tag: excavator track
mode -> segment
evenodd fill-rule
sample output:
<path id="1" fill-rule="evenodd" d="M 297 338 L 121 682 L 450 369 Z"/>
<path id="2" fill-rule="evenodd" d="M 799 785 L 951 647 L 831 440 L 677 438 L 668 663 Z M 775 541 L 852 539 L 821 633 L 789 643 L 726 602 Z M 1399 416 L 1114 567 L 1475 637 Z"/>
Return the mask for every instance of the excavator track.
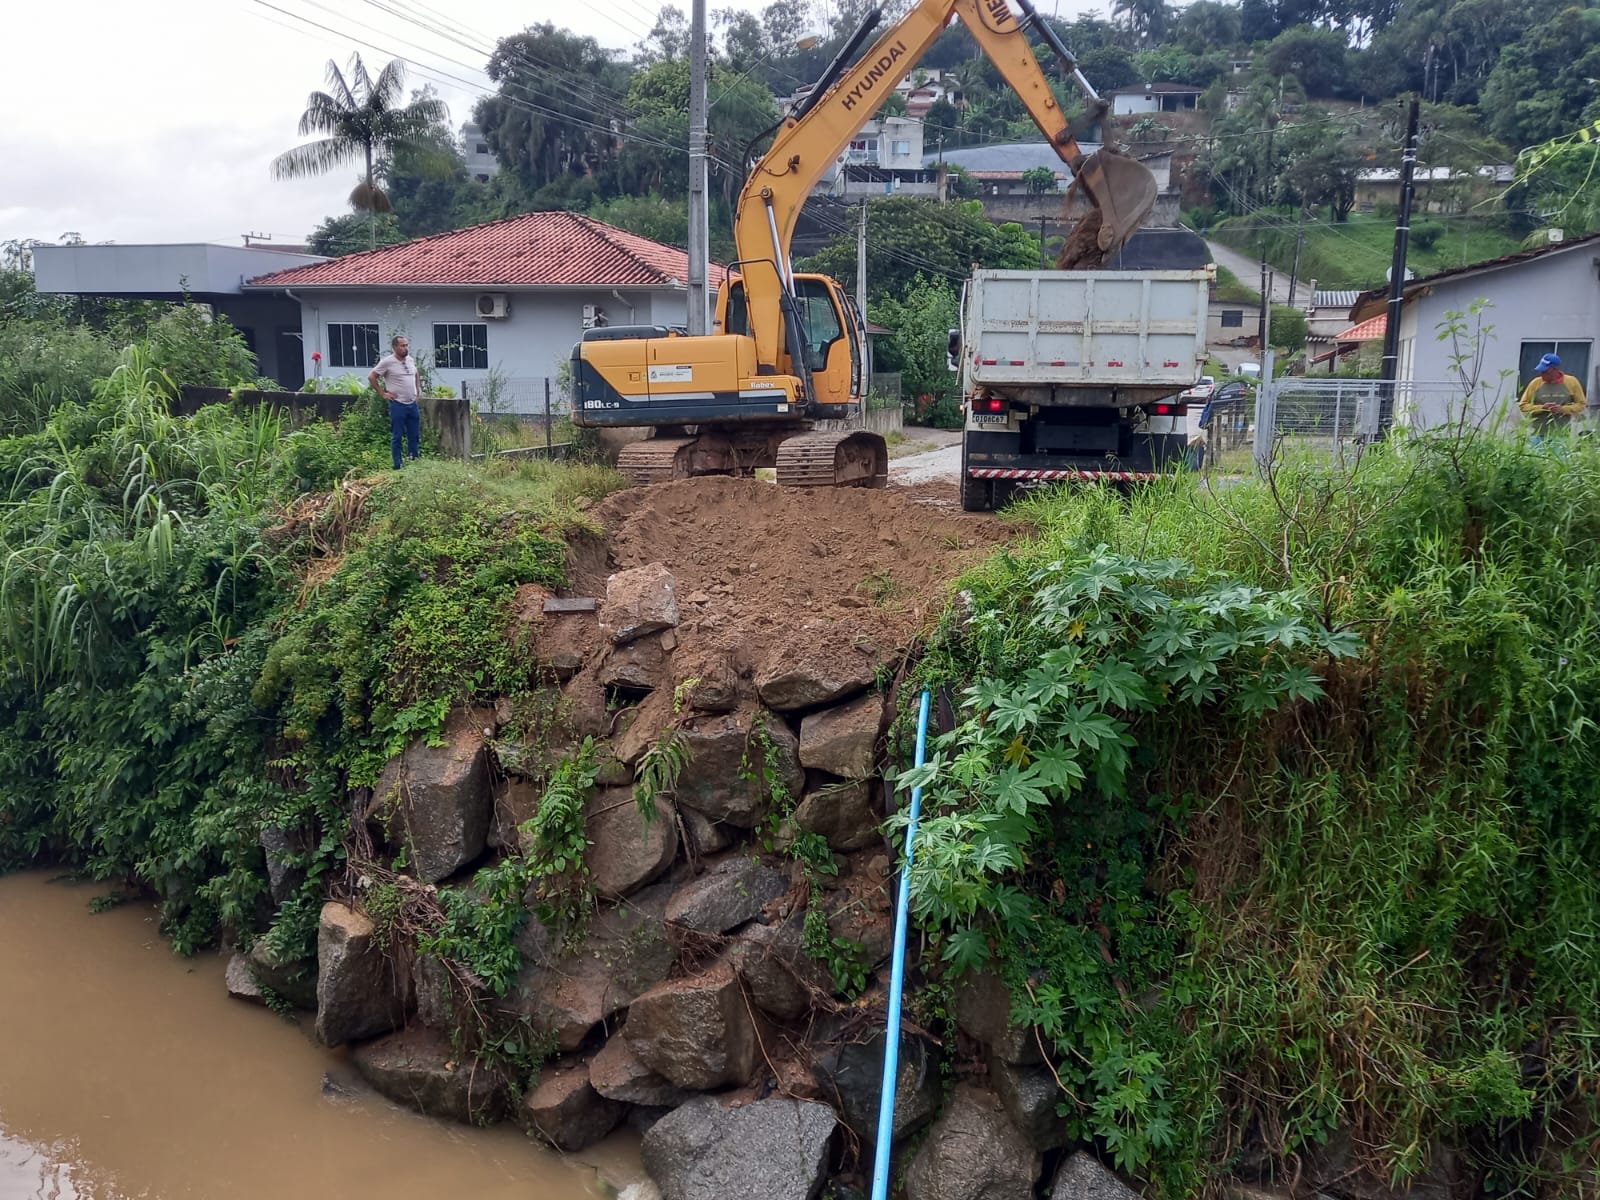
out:
<path id="1" fill-rule="evenodd" d="M 880 435 L 859 431 L 840 433 L 809 433 L 785 439 L 777 449 L 776 481 L 784 487 L 857 487 L 880 488 L 887 486 L 888 472 L 887 444 Z"/>
<path id="2" fill-rule="evenodd" d="M 631 486 L 641 486 L 685 478 L 690 475 L 690 449 L 698 439 L 691 437 L 668 438 L 652 437 L 625 446 L 619 453 L 617 467 Z"/>

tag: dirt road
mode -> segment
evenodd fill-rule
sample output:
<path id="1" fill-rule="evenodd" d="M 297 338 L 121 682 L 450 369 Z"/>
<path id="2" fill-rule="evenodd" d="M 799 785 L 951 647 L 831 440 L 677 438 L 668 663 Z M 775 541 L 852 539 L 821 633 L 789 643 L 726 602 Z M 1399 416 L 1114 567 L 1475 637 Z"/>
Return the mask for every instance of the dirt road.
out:
<path id="1" fill-rule="evenodd" d="M 935 444 L 935 448 L 891 460 L 889 471 L 891 484 L 910 486 L 926 483 L 958 481 L 961 461 L 961 432 L 924 428 L 907 431 L 916 441 Z"/>

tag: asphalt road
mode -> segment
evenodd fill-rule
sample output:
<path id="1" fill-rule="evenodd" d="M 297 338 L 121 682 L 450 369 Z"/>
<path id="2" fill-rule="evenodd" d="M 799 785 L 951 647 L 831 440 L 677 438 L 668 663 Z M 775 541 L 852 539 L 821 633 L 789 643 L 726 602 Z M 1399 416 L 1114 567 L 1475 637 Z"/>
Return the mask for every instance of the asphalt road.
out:
<path id="1" fill-rule="evenodd" d="M 1220 266 L 1225 267 L 1236 275 L 1243 285 L 1258 292 L 1260 284 L 1260 262 L 1216 241 L 1206 241 L 1214 260 Z M 1271 291 L 1273 303 L 1288 304 L 1288 276 L 1280 272 L 1273 271 Z M 1304 280 L 1297 289 L 1297 300 L 1304 300 Z"/>

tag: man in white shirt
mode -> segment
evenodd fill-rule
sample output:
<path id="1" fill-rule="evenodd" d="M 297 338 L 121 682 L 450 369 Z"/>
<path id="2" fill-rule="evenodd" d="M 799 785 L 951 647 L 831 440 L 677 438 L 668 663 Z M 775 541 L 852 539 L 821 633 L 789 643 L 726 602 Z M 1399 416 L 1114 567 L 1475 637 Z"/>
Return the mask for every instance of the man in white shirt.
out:
<path id="1" fill-rule="evenodd" d="M 381 358 L 369 376 L 369 382 L 388 402 L 391 425 L 391 445 L 394 469 L 402 468 L 402 439 L 412 461 L 419 457 L 420 427 L 419 395 L 416 362 L 409 354 L 409 340 L 403 335 L 396 335 L 391 342 L 392 353 Z"/>

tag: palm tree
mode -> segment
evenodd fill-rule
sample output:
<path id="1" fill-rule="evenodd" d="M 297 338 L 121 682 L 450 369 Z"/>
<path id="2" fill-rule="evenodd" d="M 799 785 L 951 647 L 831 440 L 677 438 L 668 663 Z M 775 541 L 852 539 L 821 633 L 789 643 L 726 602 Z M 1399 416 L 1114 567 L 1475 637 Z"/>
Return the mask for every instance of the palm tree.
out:
<path id="1" fill-rule="evenodd" d="M 311 93 L 297 130 L 302 137 L 320 133 L 326 136 L 293 149 L 272 160 L 274 178 L 291 179 L 323 174 L 350 160 L 363 162 L 364 173 L 349 197 L 352 208 L 371 214 L 371 239 L 375 246 L 376 214 L 391 211 L 390 199 L 377 182 L 375 170 L 400 145 L 424 145 L 436 126 L 449 118 L 445 103 L 430 95 L 419 96 L 403 107 L 397 105 L 403 94 L 404 66 L 400 60 L 391 61 L 374 80 L 369 74 L 359 54 L 353 54 L 346 75 L 332 59 L 327 63 L 328 90 Z"/>

